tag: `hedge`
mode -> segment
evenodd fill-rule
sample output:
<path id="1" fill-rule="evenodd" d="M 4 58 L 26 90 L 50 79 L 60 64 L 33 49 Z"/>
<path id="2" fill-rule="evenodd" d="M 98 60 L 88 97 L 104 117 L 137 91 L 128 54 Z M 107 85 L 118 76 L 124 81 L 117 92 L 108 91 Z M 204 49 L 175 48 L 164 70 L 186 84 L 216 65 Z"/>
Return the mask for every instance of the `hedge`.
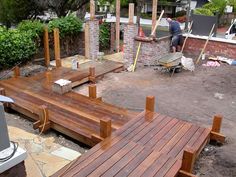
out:
<path id="1" fill-rule="evenodd" d="M 35 43 L 32 39 L 32 35 L 29 33 L 20 31 L 16 29 L 17 30 L 7 30 L 1 27 L 0 32 L 0 69 L 8 68 L 15 65 L 20 62 L 24 62 L 31 58 L 35 53 L 36 51 L 36 47 Z"/>
<path id="2" fill-rule="evenodd" d="M 12 67 L 19 63 L 23 63 L 29 60 L 36 54 L 39 47 L 40 42 L 43 36 L 43 32 L 45 24 L 38 21 L 31 21 L 27 20 L 21 22 L 17 27 L 17 29 L 11 29 L 7 30 L 6 28 L 0 26 L 0 70 Z M 52 20 L 48 25 L 49 27 L 49 31 L 51 32 L 53 28 L 59 28 L 60 32 L 60 37 L 64 37 L 68 35 L 73 35 L 81 31 L 82 31 L 82 25 L 83 25 L 82 21 L 75 17 L 69 16 Z"/>
<path id="3" fill-rule="evenodd" d="M 66 36 L 67 35 L 74 35 L 82 31 L 83 26 L 83 22 L 78 18 L 73 16 L 69 16 L 65 17 L 59 18 L 53 20 L 49 22 L 48 26 L 49 30 L 51 33 L 54 28 L 58 28 L 60 32 L 60 37 L 62 38 Z"/>

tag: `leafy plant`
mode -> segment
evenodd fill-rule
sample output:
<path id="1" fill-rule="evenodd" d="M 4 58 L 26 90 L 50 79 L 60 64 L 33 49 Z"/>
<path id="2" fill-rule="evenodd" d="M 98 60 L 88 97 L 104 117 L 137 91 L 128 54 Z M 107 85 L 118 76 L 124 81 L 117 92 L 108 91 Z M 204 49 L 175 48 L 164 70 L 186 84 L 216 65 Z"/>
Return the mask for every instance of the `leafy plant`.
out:
<path id="1" fill-rule="evenodd" d="M 4 28 L 0 28 L 1 33 L 0 34 L 0 69 L 7 68 L 15 65 L 19 62 L 24 62 L 31 58 L 35 53 L 36 51 L 36 47 L 35 43 L 32 39 L 32 35 L 26 32 L 22 32 L 18 30 L 5 30 Z"/>
<path id="2" fill-rule="evenodd" d="M 110 27 L 109 23 L 103 23 L 100 25 L 99 34 L 99 40 L 100 46 L 102 49 L 106 49 L 109 48 L 110 42 Z"/>
<path id="3" fill-rule="evenodd" d="M 224 8 L 225 9 L 227 3 L 226 0 L 212 0 L 212 1 L 204 5 L 203 8 L 210 10 L 212 13 L 219 13 L 221 16 L 224 12 Z"/>
<path id="4" fill-rule="evenodd" d="M 213 12 L 208 9 L 202 8 L 198 8 L 194 10 L 194 14 L 203 15 L 210 16 L 214 16 L 214 14 L 212 13 Z"/>
<path id="5" fill-rule="evenodd" d="M 236 12 L 236 0 L 228 0 L 227 3 L 228 5 L 233 6 L 233 11 Z"/>
<path id="6" fill-rule="evenodd" d="M 60 37 L 65 37 L 67 35 L 73 35 L 78 33 L 82 31 L 82 25 L 83 25 L 82 21 L 78 18 L 70 15 L 70 16 L 59 18 L 53 20 L 49 22 L 48 27 L 49 27 L 49 31 L 52 32 L 54 28 L 58 28 L 60 32 Z"/>
<path id="7" fill-rule="evenodd" d="M 23 20 L 25 21 L 23 21 L 19 24 L 17 28 L 18 28 L 19 31 L 23 32 L 27 32 L 32 34 L 33 38 L 39 38 L 43 36 L 44 27 L 45 25 L 39 21 Z"/>

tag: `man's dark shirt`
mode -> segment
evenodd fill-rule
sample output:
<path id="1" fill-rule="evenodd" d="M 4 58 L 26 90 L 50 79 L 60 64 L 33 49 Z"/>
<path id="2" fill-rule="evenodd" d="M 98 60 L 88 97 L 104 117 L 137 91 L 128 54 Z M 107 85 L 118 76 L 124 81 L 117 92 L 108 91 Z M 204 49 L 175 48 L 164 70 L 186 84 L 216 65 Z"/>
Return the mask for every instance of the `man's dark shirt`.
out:
<path id="1" fill-rule="evenodd" d="M 168 24 L 170 25 L 169 28 L 171 34 L 173 35 L 177 35 L 181 34 L 181 30 L 180 26 L 178 22 L 173 20 L 174 21 L 172 21 Z"/>

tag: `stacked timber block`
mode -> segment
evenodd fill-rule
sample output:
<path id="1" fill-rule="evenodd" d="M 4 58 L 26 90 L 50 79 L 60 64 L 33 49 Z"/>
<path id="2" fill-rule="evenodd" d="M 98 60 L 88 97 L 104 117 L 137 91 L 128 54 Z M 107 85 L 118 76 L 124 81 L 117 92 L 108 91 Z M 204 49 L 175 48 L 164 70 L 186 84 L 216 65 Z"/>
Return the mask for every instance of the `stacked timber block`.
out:
<path id="1" fill-rule="evenodd" d="M 63 94 L 71 91 L 72 89 L 72 82 L 68 80 L 62 79 L 58 79 L 60 80 L 55 81 L 52 87 L 53 92 L 60 93 L 58 94 Z"/>

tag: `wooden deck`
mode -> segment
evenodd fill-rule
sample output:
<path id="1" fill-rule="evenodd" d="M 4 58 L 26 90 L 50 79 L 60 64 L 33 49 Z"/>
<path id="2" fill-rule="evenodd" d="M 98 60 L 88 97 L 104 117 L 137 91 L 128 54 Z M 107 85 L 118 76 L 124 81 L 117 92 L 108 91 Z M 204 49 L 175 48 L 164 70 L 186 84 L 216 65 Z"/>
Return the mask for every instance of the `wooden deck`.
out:
<path id="1" fill-rule="evenodd" d="M 122 126 L 132 118 L 134 114 L 126 110 L 103 102 L 99 99 L 89 97 L 76 93 L 72 91 L 62 95 L 57 93 L 53 92 L 51 88 L 54 81 L 62 78 L 70 80 L 74 83 L 82 83 L 90 80 L 92 76 L 90 74 L 88 69 L 73 70 L 60 67 L 49 72 L 51 79 L 46 79 L 46 73 L 42 73 L 32 77 L 18 77 L 0 81 L 0 87 L 3 88 L 2 93 L 12 98 L 16 103 L 9 105 L 9 107 L 31 118 L 36 121 L 34 128 L 45 129 L 52 128 L 88 145 L 93 146 L 105 138 L 101 134 L 102 129 L 110 120 L 112 123 L 111 130 L 116 130 Z M 97 65 L 95 75 L 94 77 L 98 77 L 110 71 L 114 71 L 123 67 L 121 64 L 109 61 L 105 64 Z"/>
<path id="2" fill-rule="evenodd" d="M 96 177 L 100 176 L 105 177 L 109 177 L 114 176 L 118 177 L 131 176 L 135 177 L 139 176 L 150 177 L 154 176 L 159 177 L 173 177 L 177 176 L 194 177 L 191 173 L 195 159 L 209 140 L 214 139 L 212 136 L 213 130 L 219 130 L 221 119 L 221 117 L 215 117 L 213 127 L 217 124 L 217 128 L 204 128 L 179 119 L 173 118 L 153 112 L 152 109 L 145 109 L 147 110 L 141 113 L 122 127 L 116 131 L 110 136 L 73 162 L 63 168 L 53 175 L 53 177 L 64 176 L 72 177 L 73 176 L 79 176 L 83 177 L 87 176 Z"/>

